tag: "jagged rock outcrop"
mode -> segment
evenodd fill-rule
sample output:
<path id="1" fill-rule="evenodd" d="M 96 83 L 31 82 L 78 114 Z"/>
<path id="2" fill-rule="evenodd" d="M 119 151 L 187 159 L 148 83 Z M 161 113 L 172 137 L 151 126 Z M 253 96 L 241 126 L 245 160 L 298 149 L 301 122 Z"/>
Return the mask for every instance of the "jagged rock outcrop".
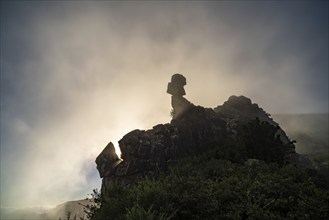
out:
<path id="1" fill-rule="evenodd" d="M 111 141 L 104 149 L 101 153 L 96 159 L 97 168 L 99 172 L 101 178 L 105 177 L 110 176 L 113 174 L 116 169 L 117 166 L 121 161 L 115 151 L 114 145 Z"/>
<path id="2" fill-rule="evenodd" d="M 121 151 L 121 157 L 122 159 L 119 164 L 115 156 L 102 156 L 107 152 L 105 150 L 97 157 L 96 162 L 100 175 L 103 179 L 102 186 L 102 191 L 109 185 L 110 185 L 114 182 L 118 182 L 121 184 L 129 184 L 137 179 L 146 175 L 155 175 L 156 172 L 166 169 L 174 160 L 179 143 L 177 140 L 179 135 L 176 127 L 170 124 L 160 124 L 155 126 L 151 129 L 146 131 L 142 130 L 134 130 L 125 135 L 119 142 L 119 144 Z M 111 148 L 111 153 L 115 149 L 111 143 L 107 146 Z M 109 171 L 105 171 L 107 167 L 109 167 Z M 104 162 L 108 165 L 103 165 Z"/>
<path id="3" fill-rule="evenodd" d="M 287 145 L 287 153 L 288 151 L 287 157 L 292 161 L 298 159 L 296 158 L 297 154 L 295 152 L 295 147 L 293 143 L 284 131 L 280 128 L 279 124 L 274 121 L 267 112 L 266 112 L 255 103 L 252 103 L 250 99 L 244 96 L 231 96 L 224 104 L 213 109 L 215 112 L 220 115 L 221 118 L 226 121 L 228 130 L 236 135 L 238 125 L 245 124 L 257 117 L 260 121 L 267 122 L 273 126 L 278 128 L 276 135 L 279 136 L 282 142 Z"/>
<path id="4" fill-rule="evenodd" d="M 276 127 L 279 125 L 261 108 L 257 104 L 252 103 L 250 99 L 243 96 L 231 96 L 224 104 L 213 109 L 194 105 L 184 98 L 186 81 L 185 77 L 179 74 L 175 74 L 168 85 L 167 92 L 172 95 L 173 118 L 170 123 L 157 125 L 149 130 L 134 130 L 125 135 L 119 142 L 122 160 L 119 159 L 115 154 L 113 146 L 111 142 L 96 159 L 97 168 L 103 180 L 102 185 L 102 191 L 104 192 L 108 186 L 116 182 L 123 184 L 129 184 L 146 175 L 155 175 L 160 171 L 165 171 L 170 164 L 174 163 L 178 158 L 187 154 L 202 152 L 203 148 L 213 143 L 221 144 L 223 140 L 229 137 L 238 139 L 238 132 L 239 126 L 257 118 L 261 121 L 265 121 Z M 294 149 L 294 145 L 282 129 L 279 128 L 277 134 L 286 146 L 286 159 L 293 160 L 297 155 Z"/>

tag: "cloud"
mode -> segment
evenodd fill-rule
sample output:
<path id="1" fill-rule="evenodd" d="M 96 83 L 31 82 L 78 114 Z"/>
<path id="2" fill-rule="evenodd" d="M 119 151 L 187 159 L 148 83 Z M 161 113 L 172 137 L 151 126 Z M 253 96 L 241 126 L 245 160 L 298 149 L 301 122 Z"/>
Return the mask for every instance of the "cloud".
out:
<path id="1" fill-rule="evenodd" d="M 294 41 L 289 28 L 300 18 L 298 14 L 289 15 L 290 10 L 274 10 L 269 6 L 264 7 L 258 4 L 254 7 L 226 3 L 150 2 L 65 2 L 57 3 L 30 2 L 18 4 L 7 4 L 8 12 L 4 13 L 2 45 L 7 44 L 1 51 L 1 103 L 1 194 L 1 204 L 16 206 L 45 204 L 52 205 L 68 200 L 83 198 L 95 188 L 101 187 L 93 161 L 109 141 L 117 141 L 126 133 L 134 129 L 150 129 L 154 124 L 170 122 L 170 97 L 166 92 L 166 86 L 172 74 L 179 72 L 187 77 L 187 98 L 197 105 L 213 107 L 223 103 L 231 95 L 243 94 L 250 97 L 270 113 L 328 111 L 327 86 L 323 84 L 329 65 L 317 69 L 319 79 L 312 79 L 312 59 L 320 54 L 329 55 L 321 50 L 308 50 L 312 42 L 302 41 L 290 46 Z M 315 91 L 313 84 L 320 82 L 323 93 Z M 278 18 L 278 13 L 285 18 L 290 18 L 291 24 L 282 23 L 283 18 Z M 307 49 L 307 54 L 300 55 L 300 48 Z M 313 15 L 305 13 L 311 19 Z M 24 22 L 23 26 L 14 26 Z"/>

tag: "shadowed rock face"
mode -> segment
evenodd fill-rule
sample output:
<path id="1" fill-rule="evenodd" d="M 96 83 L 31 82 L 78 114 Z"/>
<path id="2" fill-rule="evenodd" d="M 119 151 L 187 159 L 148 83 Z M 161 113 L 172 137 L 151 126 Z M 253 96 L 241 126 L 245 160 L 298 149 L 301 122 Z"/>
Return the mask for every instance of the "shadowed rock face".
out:
<path id="1" fill-rule="evenodd" d="M 122 162 L 116 155 L 111 142 L 96 159 L 97 167 L 102 178 L 102 193 L 110 185 L 114 182 L 124 185 L 132 183 L 146 175 L 157 175 L 160 171 L 164 171 L 180 157 L 189 154 L 193 154 L 202 152 L 204 147 L 214 142 L 219 143 L 227 137 L 237 138 L 237 130 L 238 126 L 245 124 L 256 118 L 269 123 L 274 126 L 279 125 L 271 119 L 267 113 L 256 104 L 252 103 L 250 99 L 243 96 L 231 96 L 224 104 L 213 109 L 194 105 L 184 98 L 185 93 L 184 86 L 187 83 L 185 77 L 179 74 L 174 74 L 168 86 L 167 92 L 172 95 L 172 105 L 174 112 L 172 122 L 165 124 L 160 124 L 155 126 L 149 130 L 134 130 L 125 135 L 119 142 L 119 146 L 121 150 Z M 294 146 L 283 130 L 279 129 L 277 134 L 287 146 L 287 158 L 293 159 L 297 155 L 294 150 Z"/>
<path id="2" fill-rule="evenodd" d="M 105 166 L 101 164 L 106 160 L 96 160 L 98 170 L 103 178 L 102 185 L 102 193 L 110 185 L 116 182 L 120 184 L 127 185 L 146 175 L 155 175 L 160 171 L 165 170 L 169 165 L 173 163 L 179 144 L 178 140 L 179 134 L 177 127 L 170 124 L 160 124 L 149 130 L 134 130 L 125 135 L 119 142 L 119 144 L 121 151 L 122 160 L 118 165 L 117 160 L 107 160 L 107 165 Z M 105 168 L 109 167 L 110 171 L 100 170 L 99 168 Z M 97 158 L 102 158 L 103 151 Z"/>
<path id="3" fill-rule="evenodd" d="M 117 155 L 115 151 L 115 149 L 112 143 L 110 142 L 104 149 L 101 153 L 96 159 L 97 168 L 99 172 L 101 178 L 112 175 L 114 172 L 117 166 L 120 162 L 121 161 Z"/>
<path id="4" fill-rule="evenodd" d="M 268 113 L 267 113 L 255 103 L 252 103 L 250 99 L 244 96 L 232 96 L 222 105 L 217 107 L 213 110 L 218 114 L 219 114 L 222 119 L 225 120 L 228 126 L 228 129 L 230 129 L 234 132 L 238 124 L 243 124 L 247 123 L 251 120 L 257 118 L 261 121 L 266 122 L 270 124 L 275 127 L 279 127 L 276 134 L 278 135 L 283 143 L 287 145 L 288 148 L 291 153 L 290 157 L 296 157 L 295 151 L 295 147 L 294 145 L 284 131 L 280 128 L 278 123 L 273 120 Z M 293 160 L 293 158 L 290 159 Z"/>

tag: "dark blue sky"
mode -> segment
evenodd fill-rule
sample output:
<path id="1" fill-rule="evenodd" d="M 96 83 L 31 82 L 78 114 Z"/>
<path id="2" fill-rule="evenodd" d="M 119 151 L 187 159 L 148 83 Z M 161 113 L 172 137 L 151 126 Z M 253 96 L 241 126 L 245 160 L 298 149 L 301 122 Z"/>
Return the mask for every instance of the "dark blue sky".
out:
<path id="1" fill-rule="evenodd" d="M 65 200 L 82 198 L 94 188 L 101 187 L 93 161 L 109 141 L 117 141 L 126 133 L 135 128 L 148 128 L 155 124 L 169 122 L 170 98 L 165 92 L 167 83 L 173 73 L 179 72 L 187 76 L 186 97 L 196 104 L 213 107 L 223 103 L 231 95 L 246 95 L 270 113 L 313 113 L 328 112 L 328 1 L 261 1 L 159 2 L 47 1 L 1 1 L 1 196 L 1 205 L 5 206 L 45 204 L 55 204 Z M 22 179 L 27 183 L 23 185 L 18 184 Z M 22 198 L 17 204 L 17 196 Z"/>

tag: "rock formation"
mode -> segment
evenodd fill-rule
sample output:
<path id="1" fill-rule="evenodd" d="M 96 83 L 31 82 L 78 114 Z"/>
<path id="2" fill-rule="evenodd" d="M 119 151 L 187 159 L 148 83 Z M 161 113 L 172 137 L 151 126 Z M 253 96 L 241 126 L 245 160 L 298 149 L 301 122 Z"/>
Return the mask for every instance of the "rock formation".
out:
<path id="1" fill-rule="evenodd" d="M 121 161 L 117 155 L 115 151 L 115 149 L 112 142 L 110 142 L 96 159 L 97 168 L 99 172 L 101 178 L 112 175 L 116 169 L 117 166 L 120 162 Z"/>
<path id="2" fill-rule="evenodd" d="M 171 102 L 173 109 L 172 113 L 173 119 L 178 119 L 185 111 L 194 106 L 188 100 L 183 97 L 186 93 L 185 92 L 184 87 L 186 84 L 186 79 L 183 75 L 179 74 L 174 74 L 171 79 L 171 82 L 168 83 L 167 92 L 168 93 L 172 95 L 171 100 Z"/>
<path id="3" fill-rule="evenodd" d="M 224 104 L 213 109 L 194 105 L 184 98 L 186 81 L 185 77 L 179 74 L 174 74 L 168 85 L 167 92 L 172 95 L 173 118 L 170 123 L 157 125 L 149 130 L 134 130 L 125 135 L 119 142 L 122 160 L 117 157 L 112 143 L 108 144 L 101 154 L 96 159 L 97 168 L 102 178 L 102 192 L 105 192 L 107 187 L 115 182 L 122 184 L 130 184 L 142 177 L 146 175 L 155 175 L 161 171 L 166 171 L 169 165 L 173 163 L 180 157 L 188 154 L 199 153 L 212 143 L 221 144 L 225 138 L 238 139 L 238 130 L 239 126 L 243 125 L 256 118 L 266 122 L 278 128 L 276 135 L 281 139 L 286 148 L 285 155 L 286 159 L 291 161 L 296 160 L 297 156 L 293 144 L 283 130 L 279 128 L 277 123 L 272 120 L 267 113 L 256 104 L 252 103 L 250 99 L 243 96 L 231 96 Z"/>
<path id="4" fill-rule="evenodd" d="M 273 126 L 278 128 L 276 135 L 278 135 L 283 143 L 287 145 L 288 151 L 290 152 L 289 157 L 291 157 L 290 160 L 294 160 L 296 155 L 295 151 L 295 147 L 293 143 L 283 130 L 279 126 L 279 124 L 272 119 L 268 113 L 267 113 L 255 103 L 252 103 L 250 99 L 246 97 L 242 96 L 231 96 L 224 104 L 213 109 L 215 112 L 220 115 L 221 118 L 226 121 L 228 128 L 231 132 L 236 133 L 236 129 L 238 124 L 244 124 L 248 122 L 253 119 L 257 118 L 261 121 L 267 122 Z"/>

